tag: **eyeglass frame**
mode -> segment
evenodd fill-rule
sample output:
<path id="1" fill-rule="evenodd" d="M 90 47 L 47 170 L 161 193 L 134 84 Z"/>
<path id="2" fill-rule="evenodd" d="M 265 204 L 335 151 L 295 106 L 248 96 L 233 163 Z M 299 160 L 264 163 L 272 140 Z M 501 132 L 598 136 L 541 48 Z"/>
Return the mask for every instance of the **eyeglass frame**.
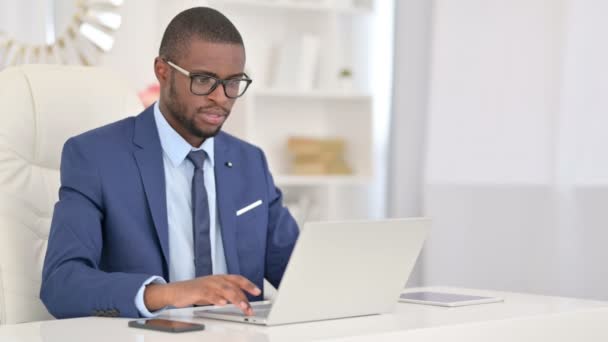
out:
<path id="1" fill-rule="evenodd" d="M 236 78 L 223 79 L 204 73 L 192 73 L 174 63 L 169 60 L 164 59 L 160 58 L 167 64 L 184 75 L 190 78 L 190 92 L 197 96 L 205 96 L 210 94 L 214 92 L 221 83 L 224 93 L 227 98 L 234 99 L 238 98 L 244 95 L 250 85 L 253 81 L 247 74 L 243 73 L 239 81 L 245 81 L 246 83 L 245 87 L 241 94 L 235 97 L 228 95 L 226 89 L 226 83 L 235 80 Z M 204 76 L 214 80 L 215 82 L 211 87 L 209 91 L 203 94 L 196 93 L 192 90 L 194 77 L 198 76 Z"/>

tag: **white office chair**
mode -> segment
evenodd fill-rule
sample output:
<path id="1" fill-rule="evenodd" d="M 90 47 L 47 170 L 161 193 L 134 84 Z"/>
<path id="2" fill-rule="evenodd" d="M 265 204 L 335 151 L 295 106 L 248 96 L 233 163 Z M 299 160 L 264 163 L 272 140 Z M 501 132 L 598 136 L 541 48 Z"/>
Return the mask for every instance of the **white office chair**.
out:
<path id="1" fill-rule="evenodd" d="M 139 113 L 142 107 L 134 91 L 128 88 L 123 80 L 113 73 L 102 68 L 48 65 L 27 65 L 5 69 L 0 74 L 0 325 L 48 319 L 52 319 L 39 298 L 42 268 L 54 205 L 58 198 L 60 157 L 63 144 L 70 137 L 99 126 Z"/>

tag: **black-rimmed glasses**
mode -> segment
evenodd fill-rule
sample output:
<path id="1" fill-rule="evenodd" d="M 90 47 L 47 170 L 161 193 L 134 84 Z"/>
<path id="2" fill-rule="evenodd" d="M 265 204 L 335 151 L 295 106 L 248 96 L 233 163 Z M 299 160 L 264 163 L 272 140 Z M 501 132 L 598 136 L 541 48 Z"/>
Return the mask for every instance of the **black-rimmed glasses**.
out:
<path id="1" fill-rule="evenodd" d="M 226 97 L 233 99 L 237 98 L 243 95 L 252 82 L 252 80 L 246 75 L 228 79 L 222 79 L 206 74 L 198 74 L 192 73 L 184 69 L 170 61 L 166 60 L 165 62 L 181 73 L 190 78 L 191 82 L 190 87 L 191 92 L 195 95 L 202 96 L 211 94 L 221 83 L 223 87 Z"/>

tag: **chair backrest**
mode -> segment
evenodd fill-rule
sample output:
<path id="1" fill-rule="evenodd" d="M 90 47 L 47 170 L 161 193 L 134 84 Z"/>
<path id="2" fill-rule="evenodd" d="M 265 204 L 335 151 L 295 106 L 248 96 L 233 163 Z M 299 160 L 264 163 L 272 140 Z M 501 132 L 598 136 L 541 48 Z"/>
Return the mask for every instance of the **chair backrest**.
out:
<path id="1" fill-rule="evenodd" d="M 63 145 L 68 138 L 93 128 L 139 113 L 142 108 L 134 90 L 130 89 L 120 77 L 104 68 L 48 65 L 24 65 L 3 70 L 0 74 L 0 324 L 11 324 L 52 318 L 39 298 L 42 267 L 45 255 L 53 208 L 58 198 L 60 157 Z"/>

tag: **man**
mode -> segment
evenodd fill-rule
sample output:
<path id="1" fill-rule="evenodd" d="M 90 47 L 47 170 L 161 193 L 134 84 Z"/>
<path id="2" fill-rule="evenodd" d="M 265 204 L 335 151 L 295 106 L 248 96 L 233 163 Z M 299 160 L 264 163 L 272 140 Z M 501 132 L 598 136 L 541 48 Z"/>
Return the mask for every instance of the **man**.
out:
<path id="1" fill-rule="evenodd" d="M 245 50 L 240 33 L 224 15 L 210 8 L 192 8 L 177 15 L 166 29 L 153 67 L 161 88 L 160 100 L 139 115 L 82 134 L 67 141 L 62 152 L 60 200 L 55 207 L 43 273 L 41 298 L 51 314 L 59 318 L 95 315 L 101 316 L 150 317 L 163 308 L 234 303 L 246 314 L 253 314 L 248 301 L 261 299 L 264 277 L 277 288 L 298 235 L 298 227 L 287 209 L 283 208 L 281 192 L 274 185 L 262 150 L 220 131 L 235 101 L 252 82 L 244 72 Z"/>

